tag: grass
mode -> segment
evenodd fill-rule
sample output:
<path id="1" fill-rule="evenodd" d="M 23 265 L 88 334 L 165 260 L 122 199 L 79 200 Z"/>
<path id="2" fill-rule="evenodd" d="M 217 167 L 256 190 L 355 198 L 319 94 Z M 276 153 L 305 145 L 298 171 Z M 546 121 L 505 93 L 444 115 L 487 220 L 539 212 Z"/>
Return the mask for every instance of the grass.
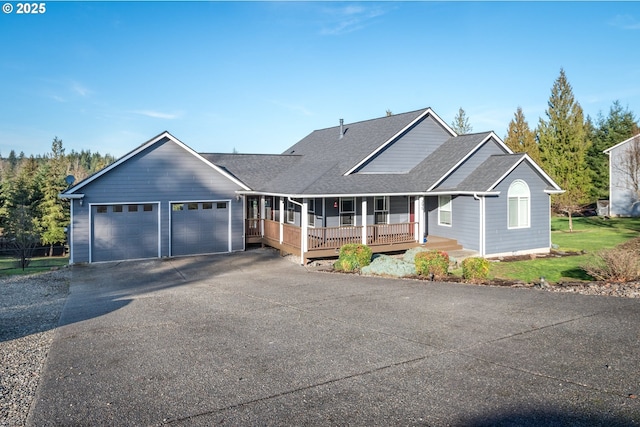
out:
<path id="1" fill-rule="evenodd" d="M 32 258 L 28 267 L 26 267 L 24 271 L 20 267 L 16 267 L 17 260 L 12 257 L 0 257 L 0 276 L 15 275 L 21 275 L 37 273 L 51 270 L 53 268 L 58 268 L 69 264 L 69 260 L 68 256 L 61 257 L 60 255 L 56 257 L 42 257 Z"/>
<path id="2" fill-rule="evenodd" d="M 588 263 L 596 251 L 614 247 L 621 243 L 640 236 L 640 218 L 615 218 L 607 220 L 597 217 L 573 218 L 573 232 L 569 232 L 568 218 L 558 217 L 552 219 L 551 227 L 552 243 L 558 246 L 558 251 L 586 253 L 581 255 L 550 258 L 542 258 L 523 261 L 493 263 L 491 267 L 490 276 L 495 279 L 518 280 L 530 283 L 539 281 L 542 276 L 549 282 L 554 283 L 572 281 L 586 281 L 593 280 L 581 267 Z"/>

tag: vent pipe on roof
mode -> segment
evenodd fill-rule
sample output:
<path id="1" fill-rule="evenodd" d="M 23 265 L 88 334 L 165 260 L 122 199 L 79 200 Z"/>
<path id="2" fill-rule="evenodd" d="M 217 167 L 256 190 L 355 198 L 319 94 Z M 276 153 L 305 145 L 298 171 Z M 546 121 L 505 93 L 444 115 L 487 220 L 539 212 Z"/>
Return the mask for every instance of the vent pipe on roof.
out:
<path id="1" fill-rule="evenodd" d="M 344 135 L 344 120 L 342 119 L 340 119 L 340 132 L 339 139 L 342 139 Z"/>

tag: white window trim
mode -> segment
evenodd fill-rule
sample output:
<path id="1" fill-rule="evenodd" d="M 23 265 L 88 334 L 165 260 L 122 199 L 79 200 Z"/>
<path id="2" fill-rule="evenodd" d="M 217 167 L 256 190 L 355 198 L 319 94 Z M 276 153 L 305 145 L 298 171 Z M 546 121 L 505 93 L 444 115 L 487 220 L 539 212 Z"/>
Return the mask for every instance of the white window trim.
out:
<path id="1" fill-rule="evenodd" d="M 308 222 L 308 226 L 314 228 L 315 226 L 315 200 L 314 198 L 310 198 L 307 202 Z"/>
<path id="2" fill-rule="evenodd" d="M 509 189 L 507 195 L 507 223 L 508 229 L 525 229 L 531 227 L 531 193 L 529 187 L 525 181 L 518 179 L 510 183 Z M 518 224 L 513 227 L 510 223 L 510 203 L 511 199 L 517 199 L 518 213 L 517 211 Z M 527 194 L 525 195 L 515 194 L 517 195 L 511 195 L 512 187 L 516 184 L 523 184 L 526 189 Z M 526 224 L 521 224 L 520 202 L 526 199 L 527 205 L 526 220 Z"/>
<path id="3" fill-rule="evenodd" d="M 287 223 L 291 224 L 295 224 L 295 205 L 292 201 L 288 200 L 286 202 L 286 209 L 285 218 Z M 293 217 L 291 220 L 289 217 L 289 213 L 291 213 Z"/>
<path id="4" fill-rule="evenodd" d="M 356 212 L 356 202 L 355 197 L 344 197 L 346 198 L 341 197 L 339 200 L 339 222 L 340 226 L 355 226 Z M 343 201 L 347 200 L 352 200 L 353 211 L 349 211 L 343 210 Z M 343 224 L 342 220 L 343 218 L 343 214 L 350 214 L 352 218 L 352 224 Z"/>
<path id="5" fill-rule="evenodd" d="M 374 199 L 374 223 L 379 224 L 389 224 L 389 197 L 387 196 L 375 196 Z M 381 223 L 377 223 L 376 218 L 377 220 L 377 214 L 380 213 L 384 213 L 385 217 L 385 221 Z M 380 210 L 377 209 L 378 205 L 377 201 L 380 199 L 384 200 L 383 201 L 383 208 L 384 209 Z"/>
<path id="6" fill-rule="evenodd" d="M 453 218 L 452 207 L 452 199 L 451 195 L 438 195 L 438 225 L 446 227 L 452 227 Z M 449 212 L 449 223 L 443 223 L 441 216 L 441 212 Z M 442 200 L 448 198 L 448 202 L 442 204 Z M 448 209 L 444 209 L 444 207 L 448 207 Z"/>

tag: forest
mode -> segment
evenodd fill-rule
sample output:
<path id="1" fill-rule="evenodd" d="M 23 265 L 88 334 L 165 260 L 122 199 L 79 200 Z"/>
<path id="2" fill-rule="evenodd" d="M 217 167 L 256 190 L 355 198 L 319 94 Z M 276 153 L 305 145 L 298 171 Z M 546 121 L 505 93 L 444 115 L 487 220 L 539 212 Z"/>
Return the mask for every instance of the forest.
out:
<path id="1" fill-rule="evenodd" d="M 17 258 L 21 267 L 26 267 L 34 253 L 51 256 L 63 254 L 70 214 L 68 201 L 58 198 L 59 194 L 75 182 L 78 182 L 115 161 L 113 156 L 85 151 L 65 153 L 62 140 L 54 136 L 49 153 L 27 157 L 23 152 L 17 155 L 13 149 L 7 157 L 0 156 L 0 227 L 2 231 L 0 239 L 0 253 L 4 255 L 12 255 Z"/>

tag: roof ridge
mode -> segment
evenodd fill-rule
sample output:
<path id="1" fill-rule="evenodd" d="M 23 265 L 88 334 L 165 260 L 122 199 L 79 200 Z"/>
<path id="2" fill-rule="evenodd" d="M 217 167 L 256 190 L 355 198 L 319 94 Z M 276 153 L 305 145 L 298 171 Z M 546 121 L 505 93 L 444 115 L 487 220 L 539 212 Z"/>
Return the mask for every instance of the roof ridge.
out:
<path id="1" fill-rule="evenodd" d="M 426 107 L 424 108 L 418 109 L 411 111 L 395 114 L 385 116 L 381 116 L 376 118 L 367 119 L 348 123 L 344 123 L 343 126 L 347 127 L 346 126 L 359 124 L 373 121 L 387 119 L 387 118 L 400 116 L 413 114 L 426 111 L 430 109 L 430 107 Z M 338 125 L 334 126 L 327 127 L 314 130 L 314 132 L 323 131 L 340 127 L 339 123 Z"/>

